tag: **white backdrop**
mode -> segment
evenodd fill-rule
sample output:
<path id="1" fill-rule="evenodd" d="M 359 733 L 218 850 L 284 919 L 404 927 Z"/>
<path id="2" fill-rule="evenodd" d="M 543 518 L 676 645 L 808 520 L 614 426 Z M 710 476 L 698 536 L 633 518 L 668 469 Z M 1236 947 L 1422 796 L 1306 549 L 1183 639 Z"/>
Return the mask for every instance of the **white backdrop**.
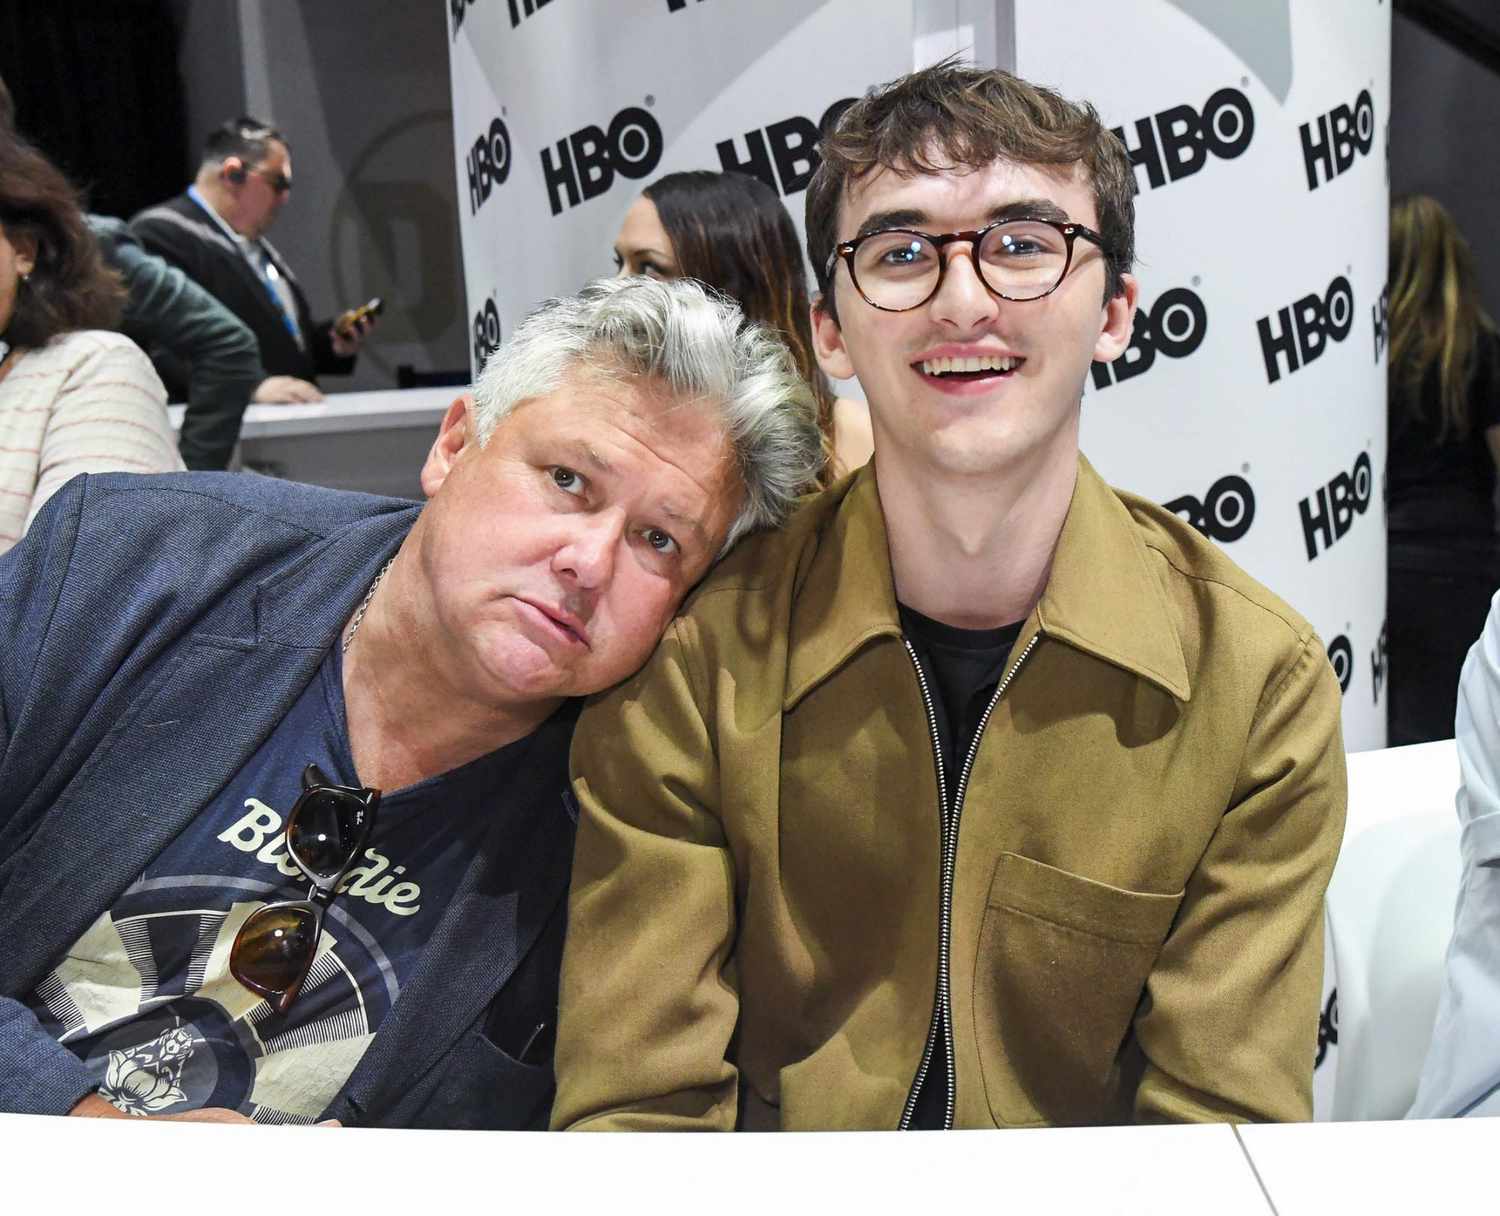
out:
<path id="1" fill-rule="evenodd" d="M 1383 484 L 1386 445 L 1383 302 L 1387 258 L 1390 7 L 1359 0 L 1066 0 L 1016 0 L 1001 5 L 1001 38 L 1011 37 L 1018 74 L 1094 102 L 1109 125 L 1120 130 L 1136 162 L 1138 255 L 1143 308 L 1133 348 L 1111 370 L 1097 366 L 1083 398 L 1083 447 L 1106 478 L 1177 509 L 1222 544 L 1235 560 L 1312 620 L 1345 687 L 1344 732 L 1351 751 L 1384 746 L 1385 571 Z"/>
<path id="2" fill-rule="evenodd" d="M 545 296 L 573 290 L 592 278 L 613 272 L 611 246 L 625 211 L 646 184 L 665 173 L 690 169 L 738 169 L 758 174 L 782 196 L 802 235 L 803 192 L 815 166 L 817 126 L 832 106 L 911 69 L 913 0 L 483 0 L 444 0 L 450 36 L 461 231 L 476 368 L 527 311 Z"/>
<path id="3" fill-rule="evenodd" d="M 648 181 L 681 168 L 740 168 L 757 173 L 781 193 L 799 228 L 817 125 L 837 102 L 956 49 L 1096 104 L 1136 160 L 1138 244 L 1143 307 L 1132 349 L 1112 368 L 1096 367 L 1084 392 L 1083 447 L 1108 480 L 1159 500 L 1186 516 L 1317 626 L 1345 689 L 1345 743 L 1355 751 L 1384 745 L 1385 461 L 1384 293 L 1388 191 L 1390 8 L 1355 0 L 823 0 L 444 0 L 450 38 L 462 238 L 475 369 L 536 301 L 612 271 L 611 244 L 625 210 Z"/>

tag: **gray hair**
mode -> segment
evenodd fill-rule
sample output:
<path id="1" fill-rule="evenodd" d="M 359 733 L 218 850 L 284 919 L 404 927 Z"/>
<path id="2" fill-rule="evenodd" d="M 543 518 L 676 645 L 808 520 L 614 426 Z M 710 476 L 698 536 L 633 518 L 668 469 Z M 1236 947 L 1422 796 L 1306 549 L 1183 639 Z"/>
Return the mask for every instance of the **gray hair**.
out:
<path id="1" fill-rule="evenodd" d="M 473 388 L 476 435 L 481 446 L 517 404 L 555 392 L 570 369 L 585 367 L 607 375 L 653 377 L 682 402 L 710 402 L 719 412 L 745 491 L 745 503 L 729 530 L 723 552 L 749 531 L 781 525 L 799 494 L 811 488 L 824 460 L 814 397 L 784 344 L 771 329 L 746 320 L 737 304 L 694 280 L 635 277 L 595 280 L 574 297 L 549 299 L 531 312 L 500 349 L 490 356 Z"/>

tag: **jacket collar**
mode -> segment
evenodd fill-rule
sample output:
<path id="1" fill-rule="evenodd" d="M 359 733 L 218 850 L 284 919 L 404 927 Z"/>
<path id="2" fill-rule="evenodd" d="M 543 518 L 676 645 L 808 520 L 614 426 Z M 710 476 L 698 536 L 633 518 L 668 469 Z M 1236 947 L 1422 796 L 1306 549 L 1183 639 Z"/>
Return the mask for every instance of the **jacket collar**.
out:
<path id="1" fill-rule="evenodd" d="M 1146 679 L 1182 702 L 1191 698 L 1186 663 L 1165 593 L 1151 567 L 1146 545 L 1127 508 L 1080 453 L 1077 479 L 1042 599 L 1023 627 L 1022 639 L 1037 631 Z M 785 708 L 790 708 L 876 636 L 901 636 L 885 523 L 872 461 L 847 484 L 792 609 Z"/>

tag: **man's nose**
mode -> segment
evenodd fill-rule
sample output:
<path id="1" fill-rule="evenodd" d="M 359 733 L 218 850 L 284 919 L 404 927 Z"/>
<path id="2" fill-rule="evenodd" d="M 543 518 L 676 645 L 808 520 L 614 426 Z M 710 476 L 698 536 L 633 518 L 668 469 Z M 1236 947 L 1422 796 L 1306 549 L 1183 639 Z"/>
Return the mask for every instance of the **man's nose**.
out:
<path id="1" fill-rule="evenodd" d="M 976 252 L 972 244 L 955 242 L 947 246 L 945 267 L 941 284 L 930 304 L 934 317 L 967 331 L 991 320 L 998 313 L 999 299 L 980 278 L 976 261 Z"/>
<path id="2" fill-rule="evenodd" d="M 554 571 L 562 578 L 570 580 L 582 589 L 599 590 L 606 586 L 612 576 L 614 563 L 624 529 L 623 516 L 614 512 L 578 513 L 570 518 L 569 536 L 557 550 L 553 560 Z"/>

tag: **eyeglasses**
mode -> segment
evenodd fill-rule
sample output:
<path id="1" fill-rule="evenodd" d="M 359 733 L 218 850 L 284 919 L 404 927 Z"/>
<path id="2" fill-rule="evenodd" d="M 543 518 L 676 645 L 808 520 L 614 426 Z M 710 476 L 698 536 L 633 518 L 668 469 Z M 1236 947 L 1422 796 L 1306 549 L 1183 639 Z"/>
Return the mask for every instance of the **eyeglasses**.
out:
<path id="1" fill-rule="evenodd" d="M 258 169 L 250 170 L 264 180 L 274 193 L 279 195 L 288 193 L 292 187 L 292 181 L 285 172 L 279 171 L 273 175 L 269 175 Z"/>
<path id="2" fill-rule="evenodd" d="M 324 913 L 336 897 L 339 885 L 361 853 L 372 829 L 380 797 L 379 789 L 332 786 L 317 766 L 309 764 L 302 774 L 303 790 L 286 818 L 285 831 L 286 851 L 313 885 L 307 900 L 272 903 L 256 910 L 242 925 L 230 950 L 229 971 L 238 982 L 268 998 L 276 1013 L 285 1014 L 298 995 L 316 956 Z"/>
<path id="3" fill-rule="evenodd" d="M 1046 219 L 1024 217 L 994 222 L 979 229 L 936 235 L 915 230 L 893 229 L 873 232 L 836 246 L 826 262 L 825 275 L 831 277 L 839 257 L 847 263 L 852 283 L 865 301 L 877 309 L 896 312 L 911 310 L 929 301 L 940 288 L 947 265 L 942 248 L 955 241 L 973 245 L 973 266 L 987 289 L 1004 299 L 1021 302 L 1043 298 L 1058 287 L 1070 268 L 1076 238 L 1081 237 L 1108 251 L 1102 235 L 1080 224 Z"/>

